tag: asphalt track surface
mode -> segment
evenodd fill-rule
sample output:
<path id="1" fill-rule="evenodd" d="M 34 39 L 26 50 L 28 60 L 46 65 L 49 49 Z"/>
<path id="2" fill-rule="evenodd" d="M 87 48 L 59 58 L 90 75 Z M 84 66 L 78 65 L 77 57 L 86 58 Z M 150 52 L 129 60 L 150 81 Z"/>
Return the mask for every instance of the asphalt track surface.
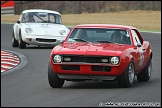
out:
<path id="1" fill-rule="evenodd" d="M 130 104 L 135 106 L 143 104 L 161 106 L 161 33 L 151 33 L 141 32 L 143 38 L 151 43 L 153 51 L 153 61 L 152 59 L 153 66 L 151 79 L 147 82 L 139 82 L 135 81 L 134 85 L 130 88 L 119 88 L 116 82 L 94 82 L 90 81 L 82 82 L 77 82 L 65 81 L 63 88 L 52 88 L 49 86 L 47 72 L 48 68 L 49 56 L 52 49 L 47 47 L 40 48 L 36 46 L 29 46 L 25 49 L 13 48 L 11 44 L 12 30 L 12 24 L 6 25 L 8 24 L 1 24 L 1 49 L 4 49 L 20 53 L 26 57 L 25 61 L 27 61 L 25 66 L 21 68 L 8 73 L 3 75 L 1 73 L 1 107 L 94 107 L 107 106 L 113 102 L 119 105 Z"/>

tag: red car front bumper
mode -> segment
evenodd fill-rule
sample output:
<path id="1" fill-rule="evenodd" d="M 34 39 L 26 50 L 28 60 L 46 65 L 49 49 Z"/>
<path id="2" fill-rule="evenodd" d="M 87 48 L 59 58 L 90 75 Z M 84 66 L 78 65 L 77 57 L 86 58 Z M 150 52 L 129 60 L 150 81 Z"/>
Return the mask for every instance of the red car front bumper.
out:
<path id="1" fill-rule="evenodd" d="M 94 79 L 92 78 L 107 80 L 105 79 L 112 80 L 116 78 L 116 77 L 120 75 L 124 72 L 128 65 L 128 62 L 121 62 L 119 66 L 106 65 L 102 64 L 95 65 L 93 64 L 55 64 L 52 62 L 51 61 L 52 68 L 55 73 L 58 74 L 59 77 L 65 79 Z"/>

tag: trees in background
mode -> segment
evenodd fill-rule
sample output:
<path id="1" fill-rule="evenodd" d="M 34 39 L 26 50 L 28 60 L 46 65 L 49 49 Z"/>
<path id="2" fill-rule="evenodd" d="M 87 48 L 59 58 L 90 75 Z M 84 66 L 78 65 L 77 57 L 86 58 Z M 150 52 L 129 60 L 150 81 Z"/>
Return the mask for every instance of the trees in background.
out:
<path id="1" fill-rule="evenodd" d="M 20 14 L 23 10 L 28 9 L 48 9 L 57 11 L 61 13 L 62 14 L 75 14 L 88 13 L 92 13 L 109 12 L 125 11 L 132 10 L 156 10 L 161 11 L 161 1 L 15 1 L 15 14 Z"/>

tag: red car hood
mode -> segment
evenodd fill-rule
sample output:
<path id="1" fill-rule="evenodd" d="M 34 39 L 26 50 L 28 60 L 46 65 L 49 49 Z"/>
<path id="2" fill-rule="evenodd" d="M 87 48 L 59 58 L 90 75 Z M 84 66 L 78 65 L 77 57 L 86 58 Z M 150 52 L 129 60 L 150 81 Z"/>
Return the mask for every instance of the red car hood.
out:
<path id="1" fill-rule="evenodd" d="M 113 56 L 117 54 L 121 54 L 121 52 L 125 50 L 127 47 L 127 45 L 116 44 L 112 44 L 98 43 L 91 43 L 75 42 L 77 43 L 71 42 L 67 42 L 55 47 L 53 51 L 55 51 L 52 53 L 59 54 L 66 54 L 81 55 L 100 55 L 105 56 L 103 55 L 107 56 L 110 55 L 108 56 Z"/>

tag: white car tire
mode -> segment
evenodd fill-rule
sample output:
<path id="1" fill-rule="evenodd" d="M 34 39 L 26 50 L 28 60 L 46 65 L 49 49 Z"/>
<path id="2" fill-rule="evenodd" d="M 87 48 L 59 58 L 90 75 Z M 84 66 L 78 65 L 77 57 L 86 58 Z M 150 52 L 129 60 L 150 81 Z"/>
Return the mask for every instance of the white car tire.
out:
<path id="1" fill-rule="evenodd" d="M 19 45 L 18 41 L 15 39 L 15 36 L 13 31 L 12 38 L 12 47 L 18 47 Z"/>
<path id="2" fill-rule="evenodd" d="M 22 40 L 21 31 L 20 29 L 19 36 L 19 48 L 22 49 L 26 48 L 26 43 Z"/>

